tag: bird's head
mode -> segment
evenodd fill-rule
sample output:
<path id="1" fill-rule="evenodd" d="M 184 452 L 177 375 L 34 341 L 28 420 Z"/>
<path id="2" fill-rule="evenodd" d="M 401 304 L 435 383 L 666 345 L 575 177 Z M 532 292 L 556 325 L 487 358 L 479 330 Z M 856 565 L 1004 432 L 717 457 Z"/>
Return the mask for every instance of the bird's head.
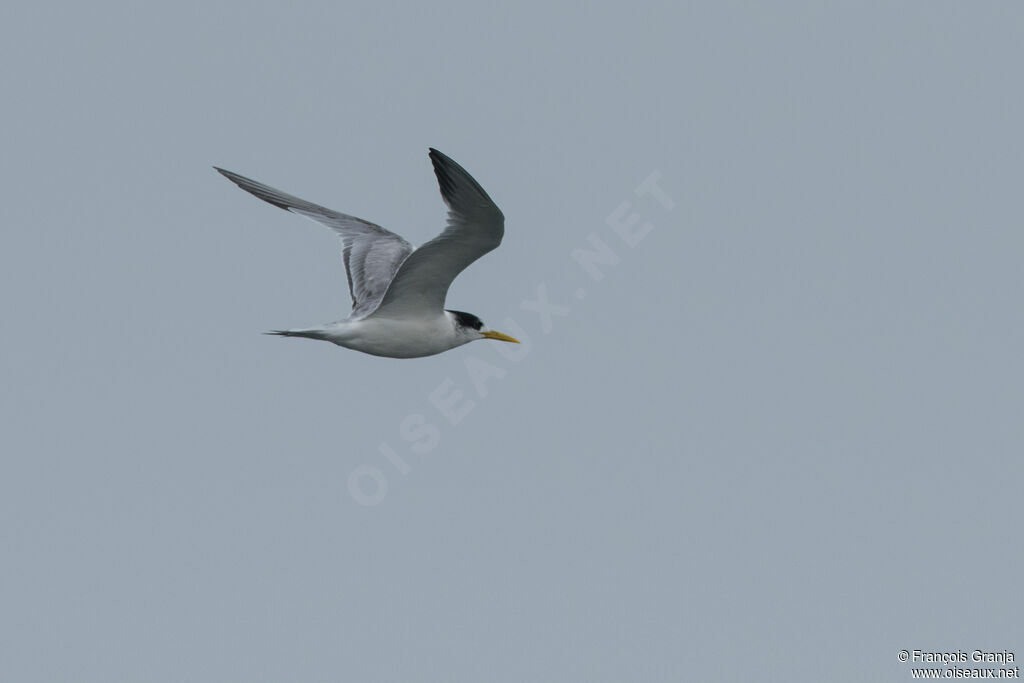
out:
<path id="1" fill-rule="evenodd" d="M 491 339 L 515 343 L 521 343 L 516 339 L 503 333 L 490 329 L 476 316 L 470 313 L 458 311 L 446 311 L 454 323 L 456 334 L 466 342 L 481 339 Z"/>

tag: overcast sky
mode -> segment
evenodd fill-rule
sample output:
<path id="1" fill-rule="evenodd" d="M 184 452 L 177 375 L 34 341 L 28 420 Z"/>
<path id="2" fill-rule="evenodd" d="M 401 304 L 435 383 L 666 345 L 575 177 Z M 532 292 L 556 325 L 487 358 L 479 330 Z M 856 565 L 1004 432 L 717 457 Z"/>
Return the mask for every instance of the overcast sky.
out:
<path id="1" fill-rule="evenodd" d="M 7 4 L 0 15 L 3 102 L 0 404 L 0 680 L 22 683 L 337 681 L 384 682 L 909 681 L 899 650 L 1023 650 L 1020 579 L 1024 377 L 1021 188 L 1024 7 L 1011 2 L 413 3 L 58 3 Z M 243 193 L 211 169 L 214 164 L 387 227 L 418 245 L 441 230 L 445 213 L 426 152 L 435 146 L 475 175 L 506 215 L 505 242 L 456 280 L 447 303 L 527 342 L 520 347 L 483 340 L 425 360 L 384 360 L 314 341 L 263 336 L 264 331 L 341 319 L 350 304 L 335 236 Z"/>

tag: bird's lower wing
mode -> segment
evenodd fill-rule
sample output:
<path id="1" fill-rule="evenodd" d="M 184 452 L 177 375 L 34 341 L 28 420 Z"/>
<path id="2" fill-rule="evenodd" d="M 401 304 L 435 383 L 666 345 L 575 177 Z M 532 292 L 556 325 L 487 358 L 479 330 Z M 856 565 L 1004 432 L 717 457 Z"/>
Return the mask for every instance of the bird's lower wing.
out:
<path id="1" fill-rule="evenodd" d="M 412 246 L 400 236 L 370 222 L 320 206 L 235 173 L 214 167 L 222 174 L 242 189 L 267 202 L 285 210 L 308 218 L 328 227 L 341 237 L 343 245 L 343 258 L 353 304 L 353 316 L 365 315 L 376 308 L 400 266 L 412 252 Z"/>

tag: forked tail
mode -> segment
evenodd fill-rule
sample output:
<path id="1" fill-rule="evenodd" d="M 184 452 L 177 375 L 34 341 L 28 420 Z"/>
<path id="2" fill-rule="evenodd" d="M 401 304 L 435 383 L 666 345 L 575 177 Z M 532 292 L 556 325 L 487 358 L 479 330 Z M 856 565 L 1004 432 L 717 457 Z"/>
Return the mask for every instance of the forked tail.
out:
<path id="1" fill-rule="evenodd" d="M 302 337 L 320 340 L 327 340 L 324 330 L 310 329 L 296 329 L 294 330 L 271 330 L 263 334 L 288 337 Z"/>

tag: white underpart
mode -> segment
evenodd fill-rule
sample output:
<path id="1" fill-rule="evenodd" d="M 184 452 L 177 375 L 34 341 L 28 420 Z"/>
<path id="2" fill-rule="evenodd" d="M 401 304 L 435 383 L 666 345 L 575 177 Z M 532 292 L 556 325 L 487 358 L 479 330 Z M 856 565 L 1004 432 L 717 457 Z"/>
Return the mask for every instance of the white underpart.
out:
<path id="1" fill-rule="evenodd" d="M 478 332 L 458 327 L 450 314 L 445 313 L 436 317 L 391 318 L 372 316 L 359 320 L 343 321 L 320 328 L 324 339 L 340 346 L 378 356 L 397 358 L 412 358 L 434 355 L 482 337 Z"/>

